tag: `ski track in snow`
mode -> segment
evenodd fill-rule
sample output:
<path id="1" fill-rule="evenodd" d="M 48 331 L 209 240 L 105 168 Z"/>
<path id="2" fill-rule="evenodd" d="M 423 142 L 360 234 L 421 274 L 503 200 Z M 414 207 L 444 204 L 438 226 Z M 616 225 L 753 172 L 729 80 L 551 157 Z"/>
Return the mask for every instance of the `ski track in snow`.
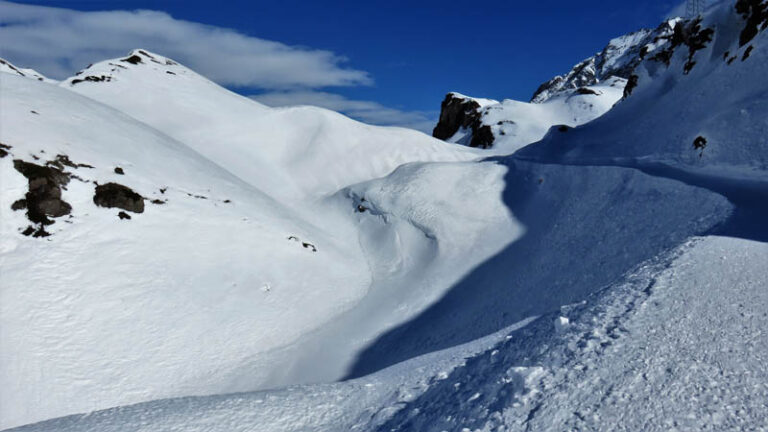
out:
<path id="1" fill-rule="evenodd" d="M 510 340 L 472 359 L 407 406 L 376 431 L 422 431 L 635 430 L 747 430 L 766 430 L 760 426 L 768 414 L 768 372 L 764 367 L 767 356 L 768 295 L 765 276 L 759 266 L 768 260 L 768 244 L 723 237 L 706 237 L 688 242 L 663 262 L 645 264 L 619 286 L 613 286 L 581 304 L 564 307 L 560 312 L 544 316 L 512 335 Z M 568 318 L 569 323 L 563 335 L 554 330 L 554 322 L 560 315 Z"/>

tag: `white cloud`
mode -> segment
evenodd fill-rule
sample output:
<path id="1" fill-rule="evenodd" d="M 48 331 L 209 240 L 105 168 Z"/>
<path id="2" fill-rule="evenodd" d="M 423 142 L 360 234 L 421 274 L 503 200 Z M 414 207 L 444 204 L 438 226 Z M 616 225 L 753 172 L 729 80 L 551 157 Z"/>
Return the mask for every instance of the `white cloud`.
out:
<path id="1" fill-rule="evenodd" d="M 251 98 L 268 106 L 277 107 L 303 105 L 312 105 L 344 113 L 348 116 L 369 124 L 406 127 L 419 130 L 430 134 L 436 122 L 432 117 L 437 114 L 421 111 L 405 111 L 387 107 L 377 102 L 349 99 L 339 94 L 317 91 L 290 91 L 286 92 L 273 92 L 251 96 Z"/>
<path id="2" fill-rule="evenodd" d="M 233 30 L 175 19 L 166 13 L 146 10 L 128 11 L 85 12 L 51 7 L 24 5 L 0 1 L 0 55 L 21 66 L 33 68 L 54 78 L 64 78 L 93 62 L 120 56 L 135 48 L 143 48 L 163 54 L 180 62 L 222 85 L 269 89 L 314 88 L 329 86 L 367 85 L 373 82 L 367 72 L 343 67 L 346 59 L 328 51 L 297 47 L 245 35 Z"/>

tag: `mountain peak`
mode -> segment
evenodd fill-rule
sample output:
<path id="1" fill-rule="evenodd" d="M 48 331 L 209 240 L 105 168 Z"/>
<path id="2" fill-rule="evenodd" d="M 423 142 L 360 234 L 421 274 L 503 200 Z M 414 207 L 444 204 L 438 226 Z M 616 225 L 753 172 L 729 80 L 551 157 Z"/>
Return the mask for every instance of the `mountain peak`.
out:
<path id="1" fill-rule="evenodd" d="M 33 79 L 38 81 L 52 83 L 56 83 L 57 81 L 48 78 L 42 74 L 38 72 L 33 69 L 25 68 L 21 68 L 17 67 L 10 62 L 0 57 L 0 72 L 7 73 L 23 77 Z"/>
<path id="2" fill-rule="evenodd" d="M 126 56 L 91 64 L 78 72 L 73 76 L 62 81 L 62 85 L 70 87 L 83 83 L 91 83 L 110 82 L 127 76 L 131 73 L 151 74 L 160 77 L 168 78 L 181 75 L 197 76 L 191 70 L 164 56 L 142 49 L 137 48 L 130 51 Z M 148 76 L 143 76 L 144 80 Z"/>

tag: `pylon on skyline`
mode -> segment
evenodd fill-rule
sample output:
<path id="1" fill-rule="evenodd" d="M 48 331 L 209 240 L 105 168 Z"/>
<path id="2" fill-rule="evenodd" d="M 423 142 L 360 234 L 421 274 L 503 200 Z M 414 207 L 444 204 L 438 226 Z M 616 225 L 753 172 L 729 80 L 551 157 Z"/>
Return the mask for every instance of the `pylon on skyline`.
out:
<path id="1" fill-rule="evenodd" d="M 686 18 L 694 18 L 698 16 L 703 13 L 704 9 L 704 0 L 686 0 Z"/>

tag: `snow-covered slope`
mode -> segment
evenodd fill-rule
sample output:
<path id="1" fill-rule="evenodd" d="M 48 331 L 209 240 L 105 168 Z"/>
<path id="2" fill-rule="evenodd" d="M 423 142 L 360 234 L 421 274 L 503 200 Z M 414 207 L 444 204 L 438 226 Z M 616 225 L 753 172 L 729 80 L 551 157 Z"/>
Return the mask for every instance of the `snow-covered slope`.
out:
<path id="1" fill-rule="evenodd" d="M 0 229 L 2 233 L 0 308 L 0 337 L 3 355 L 0 364 L 0 428 L 57 416 L 164 397 L 225 392 L 258 388 L 277 366 L 266 364 L 262 354 L 289 343 L 347 308 L 366 293 L 371 278 L 356 241 L 345 239 L 331 219 L 321 229 L 175 140 L 108 107 L 64 89 L 7 74 L 1 79 L 0 137 L 5 155 L 0 161 Z M 143 213 L 95 205 L 96 181 L 100 186 L 112 182 L 124 185 L 142 196 Z M 71 210 L 68 214 L 47 217 L 53 225 L 37 225 L 17 202 L 26 198 L 27 208 L 45 208 L 54 198 L 36 185 L 61 176 L 70 177 L 60 188 L 48 183 Z M 18 159 L 48 171 L 27 180 L 18 169 Z M 28 237 L 21 234 L 29 226 L 52 234 L 48 237 Z M 117 218 L 120 211 L 132 219 Z"/>
<path id="2" fill-rule="evenodd" d="M 19 68 L 15 66 L 6 60 L 0 57 L 0 73 L 8 73 L 14 75 L 25 77 L 43 82 L 54 84 L 58 82 L 48 78 L 33 69 L 23 68 Z M 0 78 L 2 78 L 1 74 Z"/>
<path id="3" fill-rule="evenodd" d="M 357 380 L 327 385 L 302 386 L 279 391 L 160 401 L 64 418 L 20 428 L 17 432 L 156 431 L 181 430 L 199 432 L 267 430 L 277 432 L 360 430 L 365 431 L 458 431 L 593 430 L 603 431 L 734 430 L 759 430 L 768 414 L 765 359 L 768 354 L 766 340 L 768 297 L 768 274 L 763 265 L 768 255 L 766 243 L 726 237 L 696 238 L 657 261 L 641 266 L 628 278 L 578 304 L 570 305 L 499 333 L 501 339 L 475 355 L 466 346 L 429 355 Z"/>
<path id="4" fill-rule="evenodd" d="M 599 117 L 611 109 L 623 96 L 624 89 L 635 68 L 645 57 L 655 55 L 661 41 L 669 38 L 679 18 L 662 23 L 656 30 L 643 29 L 614 39 L 600 52 L 574 66 L 567 74 L 557 76 L 539 86 L 529 103 L 506 99 L 500 103 L 494 100 L 474 98 L 450 92 L 441 105 L 440 119 L 433 132 L 434 137 L 455 143 L 492 150 L 491 154 L 510 154 L 526 145 L 541 140 L 551 126 L 559 125 L 573 127 L 584 124 Z"/>
<path id="5" fill-rule="evenodd" d="M 102 81 L 65 82 L 62 89 L 14 76 L 3 77 L 2 122 L 2 176 L 2 237 L 14 240 L 0 250 L 2 381 L 14 390 L 2 393 L 4 426 L 154 398 L 336 380 L 343 376 L 360 378 L 333 384 L 303 385 L 273 391 L 164 400 L 53 420 L 21 429 L 119 431 L 215 430 L 519 431 L 528 430 L 759 430 L 768 414 L 765 400 L 766 317 L 768 186 L 765 59 L 768 1 L 725 2 L 700 21 L 675 22 L 673 32 L 657 40 L 628 80 L 627 98 L 605 115 L 579 127 L 549 129 L 544 139 L 508 156 L 453 162 L 418 161 L 399 166 L 383 177 L 343 176 L 316 189 L 297 180 L 284 190 L 236 165 L 226 165 L 249 150 L 259 161 L 262 156 L 234 135 L 224 135 L 240 145 L 206 148 L 196 135 L 171 126 L 173 110 L 149 119 L 145 97 L 151 85 L 187 118 L 211 116 L 211 131 L 196 123 L 200 135 L 228 132 L 227 120 L 243 134 L 274 136 L 269 123 L 241 123 L 194 106 L 194 92 L 268 118 L 276 112 L 247 102 L 191 75 L 188 88 L 156 80 L 154 74 L 174 65 L 151 53 Z M 145 201 L 145 211 L 127 220 L 93 204 L 95 188 L 88 180 L 119 182 L 164 205 Z M 322 139 L 332 154 L 382 129 L 337 127 L 334 119 Z M 51 214 L 50 237 L 21 236 L 33 208 L 64 211 L 71 204 L 72 224 Z M 448 147 L 419 135 L 413 145 L 434 144 L 438 158 L 477 155 L 461 146 Z M 76 90 L 130 112 L 133 118 L 67 91 Z M 62 167 L 44 175 L 11 159 Z M 316 111 L 290 111 L 290 119 L 312 124 Z M 293 163 L 270 168 L 283 179 L 298 174 Z M 24 210 L 8 211 L 31 188 Z M 303 139 L 279 141 L 291 148 L 303 148 Z M 497 104 L 479 99 L 473 102 L 484 111 Z M 508 104 L 518 115 L 531 107 Z M 561 94 L 539 105 L 563 103 Z M 173 94 L 189 91 L 187 104 Z M 353 163 L 375 163 L 361 155 Z M 200 155 L 205 149 L 218 166 Z"/>
<path id="6" fill-rule="evenodd" d="M 552 131 L 540 145 L 523 150 L 525 157 L 593 164 L 608 161 L 640 161 L 647 166 L 652 163 L 679 166 L 695 170 L 736 177 L 763 176 L 768 165 L 768 108 L 766 104 L 768 65 L 768 33 L 764 31 L 768 20 L 760 9 L 746 8 L 742 14 L 727 2 L 702 19 L 678 23 L 673 34 L 660 44 L 657 54 L 648 58 L 635 70 L 628 98 L 604 116 L 590 124 L 564 133 Z M 739 5 L 751 4 L 743 1 Z"/>
<path id="7" fill-rule="evenodd" d="M 401 164 L 414 161 L 447 161 L 466 160 L 476 157 L 474 153 L 444 143 L 412 130 L 371 126 L 360 123 L 332 111 L 314 107 L 270 108 L 224 89 L 172 60 L 143 50 L 134 50 L 127 57 L 96 63 L 61 83 L 64 87 L 116 108 L 186 144 L 249 183 L 279 199 L 295 201 L 331 194 L 348 185 L 385 175 Z"/>
<path id="8" fill-rule="evenodd" d="M 610 41 L 604 49 L 595 55 L 584 60 L 575 66 L 566 75 L 559 75 L 542 84 L 536 91 L 531 99 L 531 103 L 542 103 L 554 97 L 570 93 L 578 88 L 597 84 L 612 78 L 619 78 L 628 79 L 632 74 L 635 68 L 642 60 L 646 56 L 653 52 L 659 40 L 669 36 L 679 19 L 674 19 L 663 23 L 654 30 L 644 29 L 618 37 Z"/>
<path id="9" fill-rule="evenodd" d="M 579 88 L 569 92 L 562 92 L 540 103 L 527 103 L 508 99 L 501 102 L 472 98 L 449 92 L 442 104 L 440 121 L 436 127 L 433 135 L 449 142 L 491 150 L 488 154 L 510 154 L 526 145 L 541 139 L 551 126 L 558 125 L 573 127 L 591 121 L 609 110 L 622 96 L 626 81 L 621 78 L 610 78 L 604 82 Z"/>

